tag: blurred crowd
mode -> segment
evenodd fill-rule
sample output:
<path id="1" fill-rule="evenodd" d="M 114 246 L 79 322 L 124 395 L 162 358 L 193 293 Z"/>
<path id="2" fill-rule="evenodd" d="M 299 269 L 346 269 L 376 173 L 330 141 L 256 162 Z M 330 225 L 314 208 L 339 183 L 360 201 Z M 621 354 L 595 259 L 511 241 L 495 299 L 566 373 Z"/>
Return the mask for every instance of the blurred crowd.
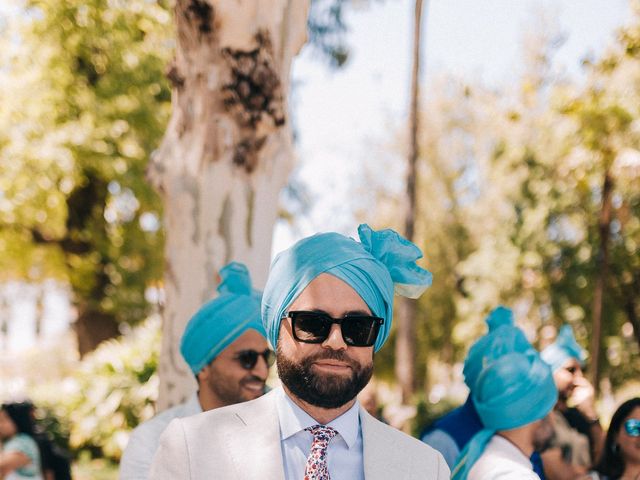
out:
<path id="1" fill-rule="evenodd" d="M 440 451 L 452 470 L 454 479 L 494 478 L 496 464 L 503 465 L 505 478 L 517 471 L 525 478 L 559 480 L 596 479 L 607 480 L 640 478 L 640 397 L 631 398 L 620 405 L 613 416 L 607 432 L 603 429 L 595 406 L 594 389 L 582 373 L 587 354 L 576 341 L 571 326 L 565 325 L 560 330 L 555 341 L 538 353 L 529 343 L 522 332 L 516 325 L 511 310 L 499 306 L 487 318 L 488 333 L 471 346 L 465 361 L 463 374 L 470 393 L 466 402 L 425 428 L 420 436 L 423 441 Z M 520 455 L 521 467 L 506 464 L 506 459 L 517 460 Z M 536 476 L 526 476 L 524 471 L 533 471 Z"/>

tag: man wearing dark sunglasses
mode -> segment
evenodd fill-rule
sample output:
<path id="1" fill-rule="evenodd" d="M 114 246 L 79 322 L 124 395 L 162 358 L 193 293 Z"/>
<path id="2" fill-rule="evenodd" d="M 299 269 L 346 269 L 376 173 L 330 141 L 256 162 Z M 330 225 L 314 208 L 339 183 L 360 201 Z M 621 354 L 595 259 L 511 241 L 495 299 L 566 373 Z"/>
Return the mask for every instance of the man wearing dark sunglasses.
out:
<path id="1" fill-rule="evenodd" d="M 442 456 L 430 447 L 375 419 L 359 405 L 356 396 L 372 377 L 374 354 L 389 337 L 394 292 L 416 298 L 431 284 L 431 274 L 414 263 L 423 255 L 417 247 L 391 230 L 375 231 L 362 224 L 359 229 L 360 243 L 336 233 L 319 234 L 302 240 L 277 256 L 272 264 L 262 303 L 262 320 L 271 345 L 276 347 L 277 370 L 283 386 L 254 401 L 223 408 L 188 419 L 175 420 L 164 433 L 152 469 L 152 478 L 159 480 L 188 479 L 332 480 L 449 479 L 449 470 Z"/>
<path id="2" fill-rule="evenodd" d="M 554 380 L 559 392 L 558 401 L 552 413 L 555 433 L 551 446 L 543 455 L 547 480 L 569 480 L 585 474 L 591 465 L 598 461 L 604 444 L 605 434 L 599 422 L 594 402 L 594 389 L 583 374 L 582 367 L 587 356 L 585 350 L 577 343 L 571 326 L 565 325 L 559 330 L 556 340 L 541 351 L 541 357 L 552 367 Z"/>
<path id="3" fill-rule="evenodd" d="M 232 262 L 220 270 L 221 282 L 218 288 L 218 297 L 202 306 L 187 324 L 181 343 L 181 354 L 196 378 L 198 390 L 184 403 L 163 412 L 135 429 L 124 452 L 120 466 L 120 480 L 146 480 L 149 476 L 149 469 L 158 444 L 159 437 L 171 420 L 254 399 L 264 394 L 268 370 L 274 360 L 274 353 L 268 347 L 260 317 L 261 293 L 252 289 L 248 270 L 244 265 Z"/>

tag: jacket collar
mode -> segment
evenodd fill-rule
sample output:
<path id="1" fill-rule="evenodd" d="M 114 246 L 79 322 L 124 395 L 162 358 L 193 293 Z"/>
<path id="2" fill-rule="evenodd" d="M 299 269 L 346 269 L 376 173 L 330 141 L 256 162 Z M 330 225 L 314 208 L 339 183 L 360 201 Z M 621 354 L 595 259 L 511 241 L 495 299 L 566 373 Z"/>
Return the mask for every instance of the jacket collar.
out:
<path id="1" fill-rule="evenodd" d="M 235 414 L 238 420 L 238 428 L 226 435 L 227 450 L 238 473 L 237 478 L 259 478 L 263 480 L 284 480 L 284 473 L 277 411 L 275 401 L 275 392 L 271 391 L 256 400 L 242 404 Z M 247 461 L 247 452 L 251 452 L 252 461 Z"/>

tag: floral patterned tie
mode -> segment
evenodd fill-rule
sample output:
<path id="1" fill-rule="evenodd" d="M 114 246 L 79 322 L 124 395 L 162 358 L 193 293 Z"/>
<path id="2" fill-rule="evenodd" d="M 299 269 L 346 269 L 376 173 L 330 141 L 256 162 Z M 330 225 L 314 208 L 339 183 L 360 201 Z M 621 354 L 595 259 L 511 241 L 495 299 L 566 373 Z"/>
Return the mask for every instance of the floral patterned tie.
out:
<path id="1" fill-rule="evenodd" d="M 304 480 L 330 480 L 327 463 L 327 450 L 330 440 L 339 433 L 331 427 L 322 425 L 315 425 L 304 429 L 313 435 L 313 442 L 311 446 L 311 450 L 306 462 Z"/>

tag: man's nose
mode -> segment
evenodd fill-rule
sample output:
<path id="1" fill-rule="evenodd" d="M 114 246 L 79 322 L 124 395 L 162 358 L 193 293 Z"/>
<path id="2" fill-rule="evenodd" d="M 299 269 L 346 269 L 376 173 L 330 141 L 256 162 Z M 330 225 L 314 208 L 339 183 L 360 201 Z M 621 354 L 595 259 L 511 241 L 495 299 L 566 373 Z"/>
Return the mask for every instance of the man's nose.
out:
<path id="1" fill-rule="evenodd" d="M 341 328 L 339 324 L 332 324 L 331 329 L 327 338 L 322 344 L 322 348 L 330 348 L 334 350 L 344 350 L 347 348 L 347 344 L 344 341 L 342 334 Z"/>

